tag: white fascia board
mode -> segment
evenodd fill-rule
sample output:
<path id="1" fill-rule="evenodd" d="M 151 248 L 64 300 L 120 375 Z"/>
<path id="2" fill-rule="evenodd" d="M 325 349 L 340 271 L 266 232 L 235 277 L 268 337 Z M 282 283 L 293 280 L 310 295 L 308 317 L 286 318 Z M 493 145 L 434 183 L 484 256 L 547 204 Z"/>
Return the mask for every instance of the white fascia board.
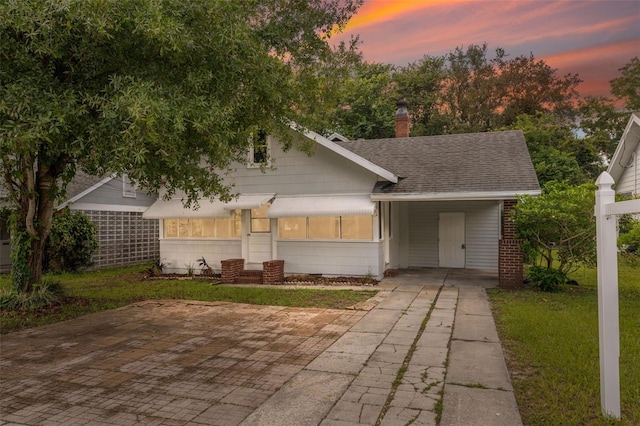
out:
<path id="1" fill-rule="evenodd" d="M 635 150 L 640 140 L 640 116 L 634 113 L 632 113 L 629 121 L 617 146 L 608 168 L 607 171 L 617 183 L 624 171 L 625 166 L 629 159 L 624 157 L 631 157 L 631 153 Z"/>
<path id="2" fill-rule="evenodd" d="M 116 205 L 106 204 L 84 203 L 74 203 L 69 205 L 70 210 L 74 211 L 81 210 L 86 211 L 90 210 L 99 211 L 127 212 L 143 212 L 147 210 L 149 206 L 138 206 Z"/>
<path id="3" fill-rule="evenodd" d="M 298 128 L 292 124 L 291 127 L 293 130 L 301 132 L 304 136 L 324 147 L 366 169 L 390 182 L 394 183 L 398 183 L 398 176 L 391 172 L 350 151 L 338 145 L 326 138 L 314 132 L 307 129 Z"/>
<path id="4" fill-rule="evenodd" d="M 461 200 L 465 201 L 490 200 L 496 200 L 515 199 L 520 195 L 536 196 L 541 194 L 541 190 L 532 190 L 528 191 L 523 191 L 515 192 L 511 191 L 497 192 L 463 192 L 441 193 L 414 193 L 392 194 L 372 194 L 371 201 L 446 201 Z"/>
<path id="5" fill-rule="evenodd" d="M 60 210 L 80 199 L 86 195 L 92 192 L 103 185 L 111 180 L 117 176 L 115 174 L 111 176 L 104 179 L 85 190 L 68 200 L 56 207 L 57 210 Z"/>

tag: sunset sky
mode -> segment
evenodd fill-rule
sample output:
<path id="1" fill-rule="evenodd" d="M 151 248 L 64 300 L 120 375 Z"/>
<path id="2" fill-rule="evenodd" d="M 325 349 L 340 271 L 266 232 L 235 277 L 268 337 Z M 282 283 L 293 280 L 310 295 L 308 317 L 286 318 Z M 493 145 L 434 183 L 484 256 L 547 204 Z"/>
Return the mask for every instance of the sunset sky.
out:
<path id="1" fill-rule="evenodd" d="M 364 4 L 349 23 L 344 33 L 335 40 L 346 40 L 352 35 L 359 34 L 362 42 L 360 48 L 366 61 L 405 65 L 426 55 L 435 56 L 444 55 L 459 46 L 465 48 L 470 44 L 481 44 L 486 41 L 491 52 L 500 47 L 513 57 L 532 53 L 538 59 L 542 59 L 553 68 L 557 68 L 559 76 L 577 72 L 584 82 L 578 88 L 581 95 L 610 96 L 609 80 L 619 75 L 619 69 L 640 53 L 640 1 L 636 0 L 510 0 L 365 0 Z"/>

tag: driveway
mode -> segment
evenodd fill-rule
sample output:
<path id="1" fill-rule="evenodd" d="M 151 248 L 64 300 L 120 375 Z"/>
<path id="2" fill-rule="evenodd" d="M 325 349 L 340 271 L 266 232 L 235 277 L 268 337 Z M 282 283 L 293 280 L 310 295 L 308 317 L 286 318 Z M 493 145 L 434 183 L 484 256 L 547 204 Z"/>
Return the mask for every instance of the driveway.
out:
<path id="1" fill-rule="evenodd" d="M 135 424 L 168 425 L 383 425 L 519 425 L 521 421 L 484 288 L 496 285 L 495 275 L 478 271 L 429 269 L 405 271 L 380 283 L 378 296 L 354 310 L 305 309 L 238 304 L 177 301 L 148 301 L 0 337 L 0 424 L 37 425 L 126 425 Z"/>
<path id="2" fill-rule="evenodd" d="M 185 423 L 217 425 L 237 424 L 360 320 L 367 311 L 349 310 L 306 309 L 225 303 L 210 303 L 175 301 L 146 301 L 119 309 L 92 314 L 61 323 L 2 336 L 0 350 L 0 425 L 4 422 L 33 425 L 126 424 L 180 425 Z"/>

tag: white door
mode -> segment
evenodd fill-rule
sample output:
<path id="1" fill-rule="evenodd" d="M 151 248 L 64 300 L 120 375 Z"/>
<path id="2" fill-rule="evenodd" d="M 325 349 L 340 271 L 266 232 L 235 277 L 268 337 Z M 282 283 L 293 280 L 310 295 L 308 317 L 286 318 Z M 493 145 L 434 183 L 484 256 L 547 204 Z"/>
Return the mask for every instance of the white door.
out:
<path id="1" fill-rule="evenodd" d="M 465 213 L 439 213 L 439 267 L 456 268 L 465 268 Z"/>
<path id="2" fill-rule="evenodd" d="M 271 221 L 266 215 L 268 209 L 270 204 L 268 204 L 258 209 L 252 209 L 248 215 L 249 221 L 248 225 L 247 242 L 248 249 L 247 254 L 247 269 L 262 269 L 262 262 L 272 260 L 272 246 Z"/>

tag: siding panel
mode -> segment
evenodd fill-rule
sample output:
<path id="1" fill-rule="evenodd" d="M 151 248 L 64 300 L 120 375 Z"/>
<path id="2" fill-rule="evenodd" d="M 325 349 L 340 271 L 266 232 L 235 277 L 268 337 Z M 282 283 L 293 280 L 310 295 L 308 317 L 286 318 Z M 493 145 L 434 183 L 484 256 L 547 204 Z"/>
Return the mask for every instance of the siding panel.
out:
<path id="1" fill-rule="evenodd" d="M 285 272 L 289 274 L 306 273 L 338 276 L 342 275 L 353 276 L 362 276 L 370 274 L 378 278 L 383 274 L 383 259 L 382 242 L 353 242 L 297 241 L 278 241 L 278 258 L 285 261 Z"/>
<path id="2" fill-rule="evenodd" d="M 192 265 L 196 268 L 196 272 L 199 272 L 197 259 L 204 257 L 214 272 L 219 273 L 221 269 L 221 260 L 233 258 L 241 258 L 241 240 L 184 240 L 162 239 L 160 242 L 160 257 L 167 266 L 164 272 L 173 273 L 186 273 L 188 265 Z"/>

